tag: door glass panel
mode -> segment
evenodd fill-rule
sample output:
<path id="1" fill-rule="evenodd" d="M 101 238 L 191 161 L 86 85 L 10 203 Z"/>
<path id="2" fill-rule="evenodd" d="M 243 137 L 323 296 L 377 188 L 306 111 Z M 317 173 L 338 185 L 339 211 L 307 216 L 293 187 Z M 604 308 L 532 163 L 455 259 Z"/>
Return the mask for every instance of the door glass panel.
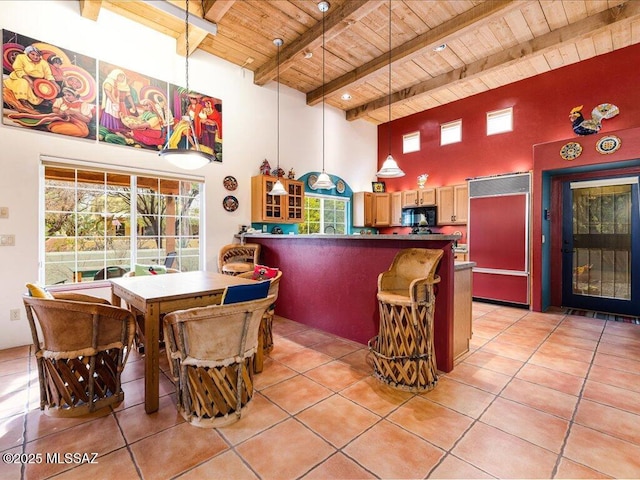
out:
<path id="1" fill-rule="evenodd" d="M 627 300 L 631 300 L 631 185 L 611 185 L 573 189 L 573 267 L 572 286 L 573 294 Z"/>

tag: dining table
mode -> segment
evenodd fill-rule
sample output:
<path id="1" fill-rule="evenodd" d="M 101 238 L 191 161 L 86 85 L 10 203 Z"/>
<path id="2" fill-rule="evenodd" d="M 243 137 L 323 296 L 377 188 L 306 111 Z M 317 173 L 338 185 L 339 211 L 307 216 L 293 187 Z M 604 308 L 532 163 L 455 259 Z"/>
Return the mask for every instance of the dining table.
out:
<path id="1" fill-rule="evenodd" d="M 145 379 L 145 410 L 148 415 L 159 409 L 159 328 L 161 316 L 174 311 L 217 304 L 221 303 L 222 296 L 227 286 L 249 284 L 255 280 L 205 271 L 181 272 L 183 273 L 123 277 L 110 279 L 111 285 L 112 305 L 123 306 L 122 302 L 144 315 L 145 339 L 144 375 Z"/>

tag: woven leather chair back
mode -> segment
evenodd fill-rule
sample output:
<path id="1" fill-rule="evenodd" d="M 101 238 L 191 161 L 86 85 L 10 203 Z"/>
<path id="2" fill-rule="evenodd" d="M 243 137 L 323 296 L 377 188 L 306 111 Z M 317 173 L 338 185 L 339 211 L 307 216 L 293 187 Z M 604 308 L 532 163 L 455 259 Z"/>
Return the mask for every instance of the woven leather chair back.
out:
<path id="1" fill-rule="evenodd" d="M 226 264 L 235 263 L 248 263 L 246 271 L 253 270 L 254 266 L 259 263 L 261 245 L 257 244 L 247 243 L 243 245 L 239 244 L 231 244 L 223 246 L 219 251 L 218 264 L 218 270 L 220 273 L 235 274 L 242 272 L 228 272 L 223 268 Z"/>
<path id="2" fill-rule="evenodd" d="M 85 301 L 36 298 L 27 296 L 23 298 L 35 348 L 38 365 L 41 393 L 41 410 L 47 407 L 46 414 L 54 416 L 74 416 L 83 415 L 112 404 L 120 403 L 124 397 L 120 383 L 120 376 L 132 344 L 135 331 L 135 319 L 128 310 L 110 305 L 106 300 L 81 295 L 76 297 Z"/>
<path id="3" fill-rule="evenodd" d="M 164 324 L 167 353 L 171 369 L 178 391 L 177 409 L 190 424 L 202 427 L 216 427 L 229 424 L 238 420 L 253 396 L 253 360 L 258 344 L 258 330 L 264 312 L 273 301 L 273 295 L 267 298 L 228 305 L 218 305 L 196 308 L 169 313 L 164 317 Z"/>

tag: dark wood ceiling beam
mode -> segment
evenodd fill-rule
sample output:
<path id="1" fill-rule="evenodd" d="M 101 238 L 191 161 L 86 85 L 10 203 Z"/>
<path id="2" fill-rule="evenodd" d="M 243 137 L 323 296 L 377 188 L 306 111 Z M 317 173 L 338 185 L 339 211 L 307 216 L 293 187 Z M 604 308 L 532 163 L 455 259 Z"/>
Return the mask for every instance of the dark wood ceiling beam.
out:
<path id="1" fill-rule="evenodd" d="M 213 23 L 218 24 L 222 19 L 229 9 L 232 7 L 236 0 L 205 0 L 203 3 L 203 18 Z"/>
<path id="2" fill-rule="evenodd" d="M 528 57 L 543 54 L 548 51 L 559 48 L 564 44 L 575 41 L 581 36 L 591 36 L 614 25 L 622 25 L 640 19 L 640 3 L 635 1 L 612 7 L 599 13 L 526 42 L 521 43 L 510 48 L 433 78 L 416 84 L 391 94 L 391 104 L 397 103 L 413 97 L 434 91 L 449 85 L 474 78 L 490 71 L 502 69 Z M 367 103 L 346 111 L 346 120 L 353 120 L 359 119 L 380 108 L 387 107 L 389 103 L 389 97 L 385 95 Z"/>
<path id="3" fill-rule="evenodd" d="M 80 8 L 80 12 L 82 17 L 87 18 L 94 21 L 97 21 L 102 4 L 102 0 L 79 0 Z"/>
<path id="4" fill-rule="evenodd" d="M 334 11 L 329 10 L 329 14 L 325 18 L 325 41 L 338 35 L 349 27 L 348 20 L 358 21 L 372 11 L 380 7 L 382 0 L 349 0 Z M 280 53 L 280 69 L 281 73 L 290 67 L 296 56 L 305 51 L 311 51 L 322 46 L 322 20 L 321 20 L 290 44 L 285 44 Z M 254 84 L 263 85 L 276 77 L 277 63 L 277 57 L 275 56 L 254 72 Z"/>
<path id="5" fill-rule="evenodd" d="M 480 4 L 440 25 L 391 50 L 391 64 L 401 60 L 407 60 L 424 53 L 424 49 L 431 49 L 446 42 L 454 36 L 458 37 L 473 28 L 477 27 L 479 22 L 486 22 L 498 16 L 502 16 L 511 9 L 522 8 L 523 1 L 515 2 L 511 0 L 491 0 Z M 377 73 L 382 69 L 389 67 L 389 56 L 388 52 L 331 81 L 324 85 L 324 95 L 327 96 L 356 82 L 363 82 L 369 77 Z M 307 105 L 314 105 L 322 101 L 323 89 L 321 85 L 307 94 Z"/>

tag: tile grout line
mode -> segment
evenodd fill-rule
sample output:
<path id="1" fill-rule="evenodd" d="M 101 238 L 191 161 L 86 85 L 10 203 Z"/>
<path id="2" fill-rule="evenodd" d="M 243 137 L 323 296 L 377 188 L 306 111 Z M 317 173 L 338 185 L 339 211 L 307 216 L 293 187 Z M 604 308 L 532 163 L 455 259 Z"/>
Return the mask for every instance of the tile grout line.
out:
<path id="1" fill-rule="evenodd" d="M 29 350 L 27 358 L 27 371 L 29 380 L 27 386 L 27 397 L 23 417 L 23 431 L 22 454 L 26 453 L 27 439 L 27 427 L 30 397 L 33 380 L 32 379 L 32 362 L 31 357 L 33 356 L 36 362 L 36 370 L 38 374 L 38 381 L 37 379 L 38 390 L 39 408 L 41 408 L 40 381 L 39 374 L 39 369 L 37 361 L 35 358 L 35 352 L 32 352 L 34 345 L 29 345 Z M 27 464 L 23 462 L 21 465 L 21 480 L 25 480 L 26 468 Z"/>
<path id="2" fill-rule="evenodd" d="M 551 474 L 551 478 L 555 478 L 558 472 L 559 467 L 565 451 L 572 428 L 575 423 L 575 418 L 581 403 L 588 378 L 594 364 L 595 356 L 603 337 L 606 326 L 606 321 L 605 321 L 592 355 L 591 360 L 583 381 L 571 418 L 569 421 L 568 427 L 566 432 L 554 467 Z M 587 467 L 593 470 L 591 467 Z"/>
<path id="3" fill-rule="evenodd" d="M 552 330 L 548 332 L 546 336 L 529 356 L 525 362 L 522 362 L 522 364 L 518 369 L 511 377 L 509 381 L 501 388 L 499 392 L 495 394 L 493 399 L 489 403 L 486 407 L 472 422 L 469 426 L 460 436 L 449 449 L 445 451 L 445 455 L 433 466 L 426 478 L 428 478 L 444 461 L 448 456 L 453 456 L 457 458 L 452 452 L 455 448 L 462 440 L 466 435 L 478 422 L 483 423 L 480 419 L 486 412 L 495 402 L 501 394 L 516 377 L 517 374 L 524 368 L 539 349 L 548 339 L 551 335 L 558 327 L 564 320 L 564 317 Z M 505 332 L 514 325 L 519 322 L 529 314 L 527 313 L 498 334 L 491 338 L 491 341 L 499 335 Z M 488 474 L 493 476 L 493 474 L 486 472 L 478 466 L 470 464 L 475 468 Z M 458 382 L 465 385 L 482 390 L 472 385 L 467 384 L 464 382 Z M 492 427 L 510 435 L 514 435 L 496 427 Z M 536 445 L 531 442 L 518 436 L 522 440 L 533 445 Z M 477 349 L 474 353 L 482 350 L 483 346 Z M 467 464 L 466 460 L 462 460 Z M 477 368 L 483 368 L 482 366 Z M 458 380 L 452 379 L 450 379 L 456 381 Z"/>

